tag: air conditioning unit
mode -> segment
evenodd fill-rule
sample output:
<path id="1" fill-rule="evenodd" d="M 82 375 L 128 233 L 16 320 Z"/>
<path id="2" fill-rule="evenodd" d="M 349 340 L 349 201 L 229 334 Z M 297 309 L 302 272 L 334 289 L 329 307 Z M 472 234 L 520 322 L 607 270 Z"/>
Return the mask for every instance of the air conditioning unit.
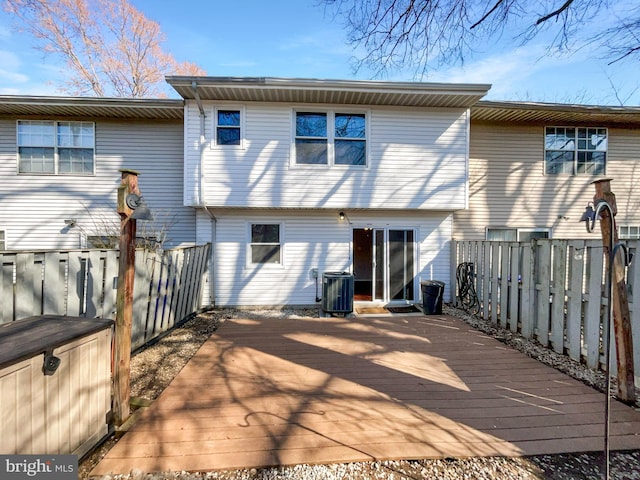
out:
<path id="1" fill-rule="evenodd" d="M 324 272 L 323 277 L 322 304 L 323 311 L 327 313 L 340 313 L 344 314 L 353 312 L 354 283 L 354 279 L 353 275 L 346 272 Z"/>

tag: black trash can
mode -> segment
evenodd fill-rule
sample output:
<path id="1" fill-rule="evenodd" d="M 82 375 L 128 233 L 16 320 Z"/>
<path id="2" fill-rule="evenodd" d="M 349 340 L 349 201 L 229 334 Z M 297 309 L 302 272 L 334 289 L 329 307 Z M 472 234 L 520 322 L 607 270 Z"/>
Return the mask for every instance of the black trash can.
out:
<path id="1" fill-rule="evenodd" d="M 421 281 L 422 303 L 424 314 L 431 315 L 442 314 L 442 306 L 445 283 L 437 280 L 428 280 L 426 281 Z"/>

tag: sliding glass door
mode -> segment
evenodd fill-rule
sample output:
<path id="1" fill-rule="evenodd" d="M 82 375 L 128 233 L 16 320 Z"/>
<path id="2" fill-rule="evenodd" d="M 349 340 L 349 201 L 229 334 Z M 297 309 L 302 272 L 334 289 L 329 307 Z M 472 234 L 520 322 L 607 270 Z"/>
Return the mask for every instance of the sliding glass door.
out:
<path id="1" fill-rule="evenodd" d="M 367 301 L 413 301 L 415 289 L 415 232 L 411 229 L 366 228 L 353 230 L 353 239 L 355 290 L 356 300 Z"/>

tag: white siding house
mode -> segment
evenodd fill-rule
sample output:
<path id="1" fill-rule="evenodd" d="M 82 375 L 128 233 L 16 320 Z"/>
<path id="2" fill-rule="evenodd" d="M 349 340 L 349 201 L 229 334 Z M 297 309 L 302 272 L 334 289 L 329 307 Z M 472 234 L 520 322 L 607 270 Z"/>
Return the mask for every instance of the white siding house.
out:
<path id="1" fill-rule="evenodd" d="M 195 240 L 195 211 L 182 205 L 183 162 L 183 102 L 178 100 L 134 100 L 44 97 L 25 97 L 1 96 L 0 101 L 0 242 L 0 250 L 69 249 L 90 246 L 92 237 L 117 234 L 119 227 L 119 218 L 115 211 L 117 188 L 120 182 L 120 168 L 132 169 L 140 172 L 140 189 L 157 219 L 147 225 L 140 222 L 138 233 L 149 236 L 166 233 L 166 246 L 193 244 Z"/>
<path id="2" fill-rule="evenodd" d="M 348 271 L 354 273 L 356 300 L 383 302 L 418 302 L 421 280 L 434 279 L 445 281 L 449 293 L 449 243 L 452 232 L 452 213 L 467 206 L 468 189 L 469 107 L 488 92 L 488 85 L 468 85 L 302 80 L 259 78 L 168 77 L 168 81 L 185 100 L 184 203 L 199 209 L 196 239 L 214 244 L 214 268 L 208 300 L 218 305 L 312 304 L 317 301 L 322 272 Z"/>

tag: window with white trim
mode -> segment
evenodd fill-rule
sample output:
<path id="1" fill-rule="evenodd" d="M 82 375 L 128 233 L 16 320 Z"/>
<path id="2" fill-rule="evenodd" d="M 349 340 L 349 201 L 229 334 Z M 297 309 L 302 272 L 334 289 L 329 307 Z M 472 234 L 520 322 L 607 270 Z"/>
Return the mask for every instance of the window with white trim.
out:
<path id="1" fill-rule="evenodd" d="M 95 164 L 94 155 L 95 135 L 95 127 L 93 122 L 55 121 L 17 121 L 18 172 L 24 174 L 93 175 Z"/>
<path id="2" fill-rule="evenodd" d="M 6 245 L 5 232 L 4 230 L 0 230 L 0 251 L 6 250 Z"/>
<path id="3" fill-rule="evenodd" d="M 519 228 L 497 227 L 490 227 L 486 229 L 486 240 L 493 241 L 529 242 L 533 239 L 550 238 L 550 229 L 546 228 Z"/>
<path id="4" fill-rule="evenodd" d="M 282 264 L 282 259 L 281 230 L 281 225 L 277 223 L 252 223 L 250 227 L 250 264 Z"/>
<path id="5" fill-rule="evenodd" d="M 529 242 L 534 239 L 546 239 L 551 237 L 549 228 L 543 228 L 537 229 L 535 228 L 531 229 L 527 229 L 523 228 L 517 230 L 517 237 L 519 242 Z"/>
<path id="6" fill-rule="evenodd" d="M 366 166 L 367 159 L 366 130 L 366 113 L 296 111 L 295 116 L 295 163 L 299 165 L 331 165 L 354 166 Z"/>
<path id="7" fill-rule="evenodd" d="M 640 239 L 640 226 L 636 225 L 621 225 L 617 228 L 619 228 L 619 239 L 626 239 L 630 240 L 635 239 Z"/>
<path id="8" fill-rule="evenodd" d="M 242 135 L 241 126 L 242 114 L 240 109 L 218 109 L 215 116 L 216 122 L 216 145 L 241 145 L 242 141 Z"/>
<path id="9" fill-rule="evenodd" d="M 578 174 L 595 175 L 605 174 L 607 154 L 608 133 L 606 128 L 545 127 L 545 174 L 567 174 L 574 175 Z"/>

